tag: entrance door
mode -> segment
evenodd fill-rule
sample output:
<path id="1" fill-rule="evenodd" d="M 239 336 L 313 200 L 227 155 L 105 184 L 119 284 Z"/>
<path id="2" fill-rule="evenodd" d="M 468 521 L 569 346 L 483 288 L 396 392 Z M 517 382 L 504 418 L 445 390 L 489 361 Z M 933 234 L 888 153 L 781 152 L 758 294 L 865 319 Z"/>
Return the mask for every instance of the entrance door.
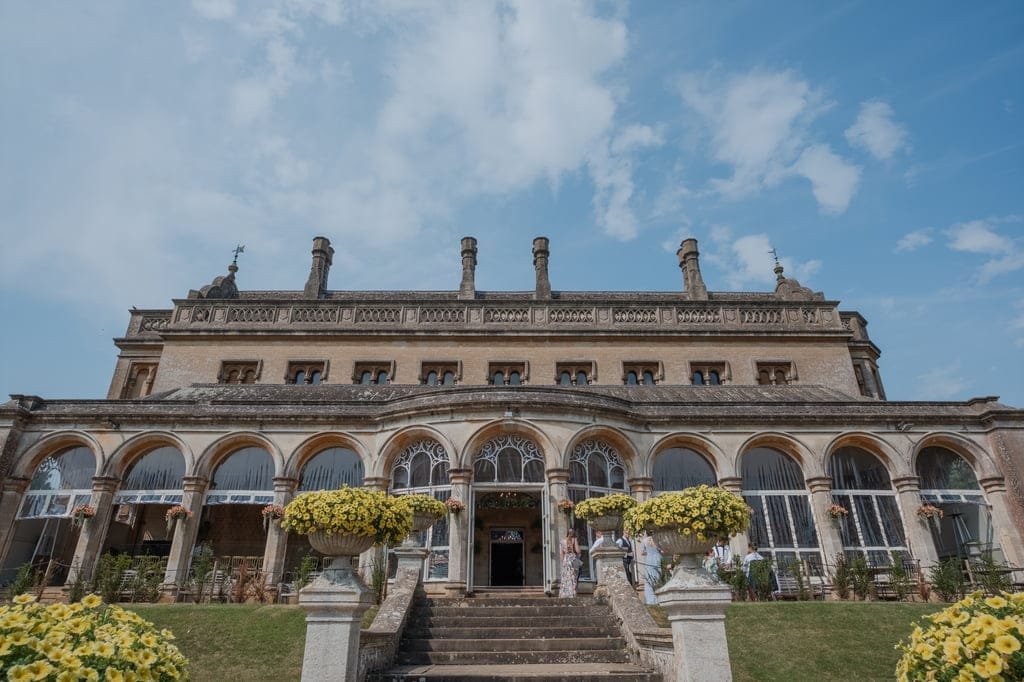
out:
<path id="1" fill-rule="evenodd" d="M 524 530 L 519 528 L 504 528 L 502 529 L 492 529 L 490 533 L 490 585 L 495 586 L 524 586 Z"/>

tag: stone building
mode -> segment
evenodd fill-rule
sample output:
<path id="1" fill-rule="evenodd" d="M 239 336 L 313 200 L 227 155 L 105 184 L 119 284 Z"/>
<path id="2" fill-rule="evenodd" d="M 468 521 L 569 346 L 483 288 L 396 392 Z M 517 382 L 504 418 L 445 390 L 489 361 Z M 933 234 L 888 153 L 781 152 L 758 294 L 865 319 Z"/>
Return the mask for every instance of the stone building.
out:
<path id="1" fill-rule="evenodd" d="M 1020 492 L 1024 456 L 1024 413 L 986 397 L 963 402 L 888 402 L 865 318 L 777 271 L 777 286 L 770 292 L 709 292 L 702 279 L 696 240 L 684 240 L 678 254 L 683 286 L 676 292 L 572 292 L 553 289 L 548 276 L 549 240 L 534 239 L 535 288 L 517 293 L 476 290 L 476 239 L 461 240 L 462 276 L 458 291 L 347 291 L 327 289 L 333 251 L 327 239 L 317 237 L 306 287 L 293 291 L 239 290 L 236 268 L 162 310 L 132 310 L 106 400 L 56 400 L 17 394 L 0 407 L 0 560 L 7 576 L 26 561 L 47 568 L 54 584 L 93 570 L 103 552 L 167 556 L 164 591 L 170 596 L 187 584 L 190 561 L 198 545 L 265 574 L 272 585 L 284 580 L 310 548 L 304 539 L 263 525 L 262 506 L 287 503 L 296 493 L 347 484 L 463 500 L 467 509 L 435 525 L 423 574 L 429 591 L 459 593 L 486 585 L 554 586 L 558 579 L 557 543 L 573 520 L 557 503 L 625 490 L 639 499 L 706 481 L 743 494 L 756 513 L 748 537 L 777 560 L 801 558 L 815 571 L 842 551 L 884 564 L 897 550 L 924 563 L 989 550 L 1014 565 L 1024 565 L 1024 506 Z M 172 504 L 192 512 L 168 529 L 164 515 Z M 71 511 L 89 503 L 97 515 L 76 526 Z M 943 518 L 918 518 L 925 502 L 943 509 Z M 844 519 L 829 517 L 833 502 L 850 511 Z M 739 552 L 749 538 L 738 537 L 732 546 Z M 577 523 L 585 549 L 591 538 Z"/>

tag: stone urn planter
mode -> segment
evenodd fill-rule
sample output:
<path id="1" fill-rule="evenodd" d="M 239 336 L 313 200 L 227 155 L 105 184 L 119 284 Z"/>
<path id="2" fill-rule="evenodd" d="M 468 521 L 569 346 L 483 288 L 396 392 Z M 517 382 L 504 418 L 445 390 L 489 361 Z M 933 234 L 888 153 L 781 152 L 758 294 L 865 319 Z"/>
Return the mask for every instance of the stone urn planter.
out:
<path id="1" fill-rule="evenodd" d="M 607 533 L 614 531 L 622 526 L 622 514 L 618 515 L 607 515 L 594 517 L 587 520 L 588 525 L 597 530 Z"/>
<path id="2" fill-rule="evenodd" d="M 374 542 L 374 538 L 370 536 L 361 536 L 349 534 L 331 534 L 320 532 L 313 532 L 308 535 L 309 543 L 314 550 L 332 559 L 330 564 L 316 582 L 324 581 L 332 585 L 350 585 L 366 589 L 358 575 L 352 571 L 351 558 L 360 554 L 370 548 Z"/>
<path id="3" fill-rule="evenodd" d="M 679 558 L 673 575 L 682 570 L 706 572 L 703 568 L 703 555 L 714 544 L 712 540 L 699 541 L 695 535 L 683 535 L 675 525 L 667 527 L 657 527 L 648 529 L 654 540 L 662 550 L 664 554 L 678 556 Z"/>

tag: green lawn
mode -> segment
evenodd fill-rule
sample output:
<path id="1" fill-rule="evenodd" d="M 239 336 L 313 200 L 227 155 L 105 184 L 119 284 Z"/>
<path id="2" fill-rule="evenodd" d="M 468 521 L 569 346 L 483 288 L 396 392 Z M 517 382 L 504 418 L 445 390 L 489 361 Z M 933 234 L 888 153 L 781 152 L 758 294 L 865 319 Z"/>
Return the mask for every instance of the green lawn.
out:
<path id="1" fill-rule="evenodd" d="M 732 670 L 736 682 L 756 680 L 834 681 L 892 680 L 897 654 L 893 645 L 908 634 L 910 622 L 941 607 L 933 604 L 799 602 L 795 603 L 734 603 L 729 608 L 726 621 Z M 304 639 L 304 613 L 295 606 L 226 605 L 133 605 L 129 607 L 160 627 L 172 629 L 183 652 L 191 661 L 190 671 L 194 682 L 216 682 L 235 680 L 250 682 L 288 682 L 299 679 Z"/>

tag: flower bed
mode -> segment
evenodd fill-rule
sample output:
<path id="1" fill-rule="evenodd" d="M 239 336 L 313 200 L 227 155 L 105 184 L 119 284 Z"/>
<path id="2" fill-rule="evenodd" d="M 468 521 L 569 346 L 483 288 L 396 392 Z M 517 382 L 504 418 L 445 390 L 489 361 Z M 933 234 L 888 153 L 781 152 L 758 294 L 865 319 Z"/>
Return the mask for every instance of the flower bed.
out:
<path id="1" fill-rule="evenodd" d="M 608 496 L 588 498 L 575 505 L 575 513 L 577 517 L 586 520 L 592 519 L 604 516 L 620 516 L 637 505 L 636 499 L 624 494 L 613 494 Z"/>
<path id="2" fill-rule="evenodd" d="M 391 497 L 382 492 L 359 488 L 343 487 L 337 490 L 311 492 L 300 495 L 287 505 L 281 528 L 300 534 L 306 535 L 316 532 L 328 534 L 346 534 L 374 538 L 375 544 L 397 544 L 412 531 L 412 512 L 408 503 L 402 497 Z"/>
<path id="3" fill-rule="evenodd" d="M 991 679 L 1016 680 L 1024 679 L 1024 652 L 1021 647 L 1024 636 L 1024 593 L 998 595 L 984 598 L 982 592 L 976 592 L 942 611 L 925 617 L 925 625 L 916 625 L 908 642 L 900 642 L 896 648 L 904 653 L 896 668 L 897 679 L 901 681 L 924 680 L 964 680 Z"/>
<path id="4" fill-rule="evenodd" d="M 6 671 L 5 679 L 18 681 L 41 680 L 154 680 L 162 682 L 173 680 L 188 680 L 187 660 L 170 641 L 175 638 L 169 630 L 160 631 L 133 612 L 105 604 L 94 593 L 75 603 L 42 605 L 29 595 L 16 596 L 13 604 L 0 607 L 0 670 Z"/>
<path id="5" fill-rule="evenodd" d="M 662 493 L 634 507 L 625 513 L 624 520 L 625 529 L 635 534 L 656 529 L 674 528 L 684 536 L 694 535 L 699 541 L 705 542 L 715 538 L 735 535 L 749 526 L 751 510 L 742 498 L 721 488 L 701 485 L 678 492 Z"/>

